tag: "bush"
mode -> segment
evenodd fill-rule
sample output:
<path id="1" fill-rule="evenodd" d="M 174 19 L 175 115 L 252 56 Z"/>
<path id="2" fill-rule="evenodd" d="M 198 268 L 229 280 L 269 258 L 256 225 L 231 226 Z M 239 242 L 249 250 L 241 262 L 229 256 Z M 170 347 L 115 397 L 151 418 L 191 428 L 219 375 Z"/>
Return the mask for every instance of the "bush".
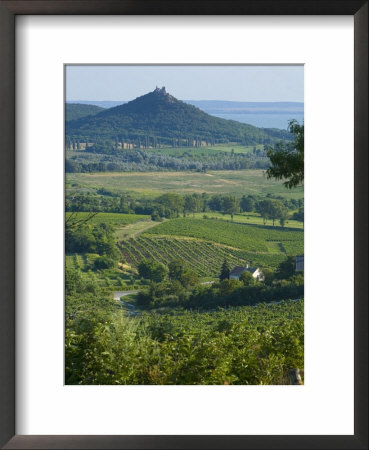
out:
<path id="1" fill-rule="evenodd" d="M 106 256 L 100 256 L 102 257 L 98 257 L 94 262 L 94 270 L 100 270 L 112 268 L 115 266 L 115 260 Z"/>

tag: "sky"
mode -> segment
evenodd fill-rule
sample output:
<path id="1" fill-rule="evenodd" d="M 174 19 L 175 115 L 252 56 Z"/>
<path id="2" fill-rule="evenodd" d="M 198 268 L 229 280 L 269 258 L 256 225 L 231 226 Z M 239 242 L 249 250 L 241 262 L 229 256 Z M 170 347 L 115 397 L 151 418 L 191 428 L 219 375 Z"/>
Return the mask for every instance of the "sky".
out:
<path id="1" fill-rule="evenodd" d="M 222 100 L 250 102 L 276 102 L 281 101 L 304 102 L 304 69 L 303 65 L 283 66 L 263 65 L 221 66 L 157 65 L 153 66 L 121 65 L 67 65 L 66 70 L 66 101 L 87 100 L 101 101 L 105 100 L 116 101 L 129 101 L 154 90 L 156 86 L 165 86 L 168 93 L 181 100 Z"/>

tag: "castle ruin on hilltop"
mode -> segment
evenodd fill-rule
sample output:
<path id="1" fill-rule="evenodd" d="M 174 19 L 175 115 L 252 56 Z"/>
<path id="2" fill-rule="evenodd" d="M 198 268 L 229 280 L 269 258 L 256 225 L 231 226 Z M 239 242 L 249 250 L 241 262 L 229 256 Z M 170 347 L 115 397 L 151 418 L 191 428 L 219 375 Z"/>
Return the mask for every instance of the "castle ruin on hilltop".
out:
<path id="1" fill-rule="evenodd" d="M 166 90 L 164 86 L 160 89 L 157 85 L 156 88 L 154 91 L 154 92 L 159 93 L 166 95 L 167 95 L 167 94 Z"/>

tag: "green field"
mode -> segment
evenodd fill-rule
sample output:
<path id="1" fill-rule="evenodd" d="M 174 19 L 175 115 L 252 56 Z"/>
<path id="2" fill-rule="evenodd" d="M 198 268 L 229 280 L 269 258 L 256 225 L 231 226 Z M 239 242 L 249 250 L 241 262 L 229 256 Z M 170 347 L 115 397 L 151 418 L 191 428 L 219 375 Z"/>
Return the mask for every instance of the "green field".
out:
<path id="1" fill-rule="evenodd" d="M 287 199 L 291 198 L 298 199 L 303 198 L 303 188 L 301 187 L 291 190 L 286 189 L 281 182 L 267 179 L 263 170 L 226 170 L 222 171 L 211 171 L 207 173 L 191 172 L 136 172 L 122 173 L 118 172 L 88 173 L 66 173 L 67 191 L 72 192 L 84 192 L 88 190 L 92 191 L 103 188 L 116 193 L 129 193 L 138 197 L 147 196 L 152 198 L 160 195 L 165 192 L 176 192 L 181 194 L 194 193 L 223 194 L 240 196 L 245 195 L 264 196 L 268 194 L 280 195 Z"/>
<path id="2" fill-rule="evenodd" d="M 114 213 L 98 213 L 91 218 L 88 222 L 93 225 L 98 225 L 104 223 L 111 225 L 115 227 L 120 227 L 135 223 L 140 221 L 151 220 L 151 216 L 146 215 L 126 214 Z M 80 212 L 74 213 L 66 212 L 66 221 L 73 214 L 78 221 L 87 219 L 91 213 L 85 212 Z"/>
<path id="3" fill-rule="evenodd" d="M 231 223 L 217 220 L 203 219 L 179 218 L 161 224 L 145 232 L 144 235 L 177 236 L 184 236 L 206 240 L 252 252 L 268 252 L 266 242 L 281 242 L 284 248 L 296 248 L 298 253 L 303 253 L 303 231 L 296 229 L 285 229 L 268 226 Z"/>
<path id="4" fill-rule="evenodd" d="M 65 256 L 65 265 L 66 269 L 72 269 L 79 270 L 84 282 L 95 284 L 102 288 L 106 288 L 110 291 L 117 290 L 130 290 L 137 287 L 137 277 L 134 268 L 127 268 L 122 266 L 111 269 L 106 269 L 99 271 L 93 271 L 94 260 L 100 256 L 96 254 L 74 254 Z"/>
<path id="5" fill-rule="evenodd" d="M 264 225 L 263 218 L 257 213 L 252 212 L 246 213 L 235 214 L 233 221 L 235 223 L 240 223 L 260 225 Z M 210 219 L 214 218 L 220 220 L 231 222 L 231 218 L 229 214 L 224 214 L 217 212 L 208 212 L 204 213 L 196 213 L 190 216 L 196 218 L 201 219 L 205 216 Z M 285 224 L 284 228 L 292 228 L 303 229 L 303 223 L 292 219 L 288 219 Z M 275 228 L 282 228 L 278 220 L 277 219 L 275 222 Z M 266 225 L 271 225 L 273 221 L 268 220 Z M 290 213 L 292 216 L 293 212 Z"/>
<path id="6" fill-rule="evenodd" d="M 115 228 L 115 235 L 122 257 L 121 262 L 128 264 L 128 268 L 119 268 L 94 272 L 94 276 L 100 286 L 120 287 L 133 284 L 132 277 L 136 278 L 136 271 L 139 263 L 144 259 L 152 259 L 165 265 L 178 257 L 194 269 L 200 278 L 213 278 L 218 277 L 223 260 L 227 260 L 231 267 L 247 264 L 265 268 L 275 269 L 289 254 L 295 255 L 304 253 L 304 236 L 302 228 L 282 228 L 249 223 L 253 220 L 260 221 L 257 215 L 249 214 L 250 218 L 243 215 L 236 215 L 233 223 L 220 214 L 209 214 L 205 220 L 201 214 L 158 222 L 150 221 L 150 216 L 129 214 L 99 213 L 91 219 L 91 224 L 96 225 L 106 222 Z M 67 267 L 80 268 L 84 273 L 84 277 L 90 277 L 96 255 L 67 255 L 66 260 Z M 89 213 L 76 213 L 77 219 L 86 218 Z"/>
<path id="7" fill-rule="evenodd" d="M 118 245 L 124 261 L 135 268 L 144 259 L 153 259 L 165 265 L 172 260 L 178 258 L 186 262 L 202 278 L 219 276 L 221 263 L 226 259 L 231 266 L 242 265 L 246 263 L 263 268 L 275 269 L 288 255 L 295 255 L 304 253 L 304 237 L 303 230 L 297 229 L 227 222 L 222 220 L 206 219 L 188 217 L 169 220 L 147 229 L 134 237 L 128 234 Z"/>

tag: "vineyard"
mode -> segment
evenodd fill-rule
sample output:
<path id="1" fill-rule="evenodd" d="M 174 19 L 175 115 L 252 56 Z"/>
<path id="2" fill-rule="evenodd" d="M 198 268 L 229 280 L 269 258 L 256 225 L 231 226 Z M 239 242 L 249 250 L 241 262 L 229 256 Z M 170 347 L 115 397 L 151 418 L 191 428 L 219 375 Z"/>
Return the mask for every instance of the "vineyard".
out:
<path id="1" fill-rule="evenodd" d="M 172 260 L 178 258 L 186 262 L 190 267 L 194 268 L 200 277 L 218 277 L 222 263 L 226 259 L 231 266 L 242 265 L 246 263 L 252 263 L 264 267 L 276 267 L 284 258 L 283 254 L 271 253 L 260 253 L 250 252 L 202 240 L 187 238 L 172 238 L 143 236 L 136 239 L 130 239 L 120 242 L 118 245 L 126 262 L 136 268 L 143 259 L 152 259 L 166 265 Z"/>
<path id="2" fill-rule="evenodd" d="M 276 228 L 269 226 L 265 226 L 233 223 L 216 220 L 183 218 L 179 218 L 161 224 L 145 232 L 144 236 L 153 236 L 170 237 L 182 236 L 205 240 L 224 245 L 233 247 L 255 255 L 252 259 L 256 261 L 258 254 L 269 255 L 274 255 L 278 254 L 276 245 L 270 252 L 272 242 L 279 244 L 279 253 L 284 254 L 302 254 L 304 250 L 304 235 L 302 230 Z"/>

